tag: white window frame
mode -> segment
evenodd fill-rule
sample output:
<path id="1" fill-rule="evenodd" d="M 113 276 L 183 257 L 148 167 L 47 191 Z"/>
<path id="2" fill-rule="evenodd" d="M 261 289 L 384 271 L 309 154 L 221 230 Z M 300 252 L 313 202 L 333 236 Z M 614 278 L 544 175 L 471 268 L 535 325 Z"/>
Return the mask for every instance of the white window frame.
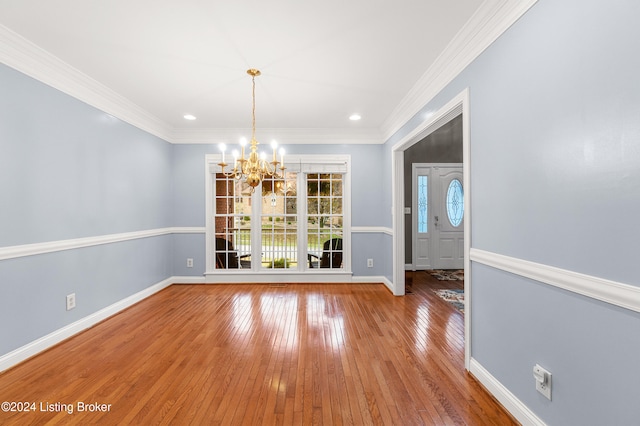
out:
<path id="1" fill-rule="evenodd" d="M 205 278 L 208 283 L 264 282 L 350 282 L 352 274 L 351 263 L 351 155 L 288 155 L 285 159 L 287 171 L 298 172 L 298 214 L 307 218 L 306 175 L 316 173 L 343 173 L 343 263 L 340 269 L 317 268 L 309 269 L 301 259 L 307 259 L 307 220 L 298 220 L 298 264 L 297 268 L 275 269 L 261 269 L 255 262 L 250 269 L 215 269 L 215 202 L 214 193 L 216 174 L 220 172 L 221 155 L 217 154 L 205 155 L 205 193 L 206 235 L 205 242 L 206 264 Z M 257 186 L 252 204 L 252 219 L 258 218 L 261 204 L 261 186 Z M 252 232 L 252 248 L 255 242 L 260 241 L 260 229 L 253 227 Z"/>

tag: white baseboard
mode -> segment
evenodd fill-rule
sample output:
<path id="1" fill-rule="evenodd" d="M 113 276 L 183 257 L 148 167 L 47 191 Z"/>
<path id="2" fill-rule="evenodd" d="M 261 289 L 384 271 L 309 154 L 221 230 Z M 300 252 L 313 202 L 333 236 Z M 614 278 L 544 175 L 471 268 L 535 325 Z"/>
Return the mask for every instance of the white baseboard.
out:
<path id="1" fill-rule="evenodd" d="M 0 357 L 0 372 L 1 372 L 63 341 L 76 334 L 81 332 L 106 319 L 171 285 L 176 279 L 182 277 L 171 277 L 147 288 L 83 318 L 21 347 Z"/>
<path id="2" fill-rule="evenodd" d="M 470 371 L 483 386 L 524 426 L 545 426 L 545 423 L 539 418 L 524 404 L 493 376 L 475 359 L 471 357 L 470 364 Z"/>
<path id="3" fill-rule="evenodd" d="M 352 282 L 357 283 L 383 283 L 393 294 L 393 285 L 391 281 L 384 276 L 352 276 Z"/>
<path id="4" fill-rule="evenodd" d="M 204 276 L 175 276 L 171 278 L 173 284 L 179 285 L 180 284 L 205 284 L 206 280 Z"/>

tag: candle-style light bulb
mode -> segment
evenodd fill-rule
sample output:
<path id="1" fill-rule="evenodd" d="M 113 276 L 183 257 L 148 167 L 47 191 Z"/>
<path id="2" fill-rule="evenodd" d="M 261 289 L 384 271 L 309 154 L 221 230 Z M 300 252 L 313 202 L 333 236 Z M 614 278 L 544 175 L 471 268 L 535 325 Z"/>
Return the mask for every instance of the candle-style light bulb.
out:
<path id="1" fill-rule="evenodd" d="M 273 150 L 273 160 L 271 160 L 275 163 L 277 160 L 276 156 L 277 154 L 277 147 L 278 145 L 276 141 L 272 139 L 271 146 Z"/>
<path id="2" fill-rule="evenodd" d="M 225 157 L 226 145 L 224 143 L 220 143 L 219 146 L 219 148 L 222 153 L 222 163 L 226 162 L 225 161 Z"/>
<path id="3" fill-rule="evenodd" d="M 247 143 L 247 139 L 243 137 L 243 138 L 240 139 L 241 151 L 241 159 L 244 159 L 245 157 L 245 147 Z"/>
<path id="4" fill-rule="evenodd" d="M 237 167 L 237 162 L 239 154 L 238 150 L 237 149 L 232 151 L 232 154 L 234 158 L 234 169 L 238 168 Z"/>
<path id="5" fill-rule="evenodd" d="M 284 160 L 285 150 L 282 146 L 279 151 L 281 158 L 280 165 L 281 163 L 281 168 L 284 167 Z"/>

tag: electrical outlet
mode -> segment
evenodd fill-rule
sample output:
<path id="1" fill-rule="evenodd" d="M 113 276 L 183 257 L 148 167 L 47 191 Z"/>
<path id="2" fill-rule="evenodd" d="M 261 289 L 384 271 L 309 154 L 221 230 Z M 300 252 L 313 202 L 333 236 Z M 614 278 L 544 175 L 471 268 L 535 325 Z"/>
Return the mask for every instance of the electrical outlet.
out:
<path id="1" fill-rule="evenodd" d="M 367 266 L 368 268 L 372 268 L 374 266 L 373 263 L 373 259 L 367 259 Z"/>
<path id="2" fill-rule="evenodd" d="M 74 309 L 76 306 L 76 297 L 75 293 L 73 293 L 66 296 L 66 310 L 68 311 Z"/>
<path id="3" fill-rule="evenodd" d="M 533 375 L 536 382 L 536 390 L 548 399 L 551 400 L 551 395 L 552 375 L 551 373 L 540 366 L 541 365 L 536 364 L 533 369 Z"/>
<path id="4" fill-rule="evenodd" d="M 193 266 L 193 259 L 191 258 L 187 258 L 187 266 L 188 268 L 192 268 Z"/>

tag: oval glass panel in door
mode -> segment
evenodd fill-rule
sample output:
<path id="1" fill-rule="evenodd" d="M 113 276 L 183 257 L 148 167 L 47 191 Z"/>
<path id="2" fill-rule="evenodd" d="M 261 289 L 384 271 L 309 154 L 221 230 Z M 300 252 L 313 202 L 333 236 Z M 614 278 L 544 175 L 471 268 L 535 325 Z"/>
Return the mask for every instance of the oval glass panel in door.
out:
<path id="1" fill-rule="evenodd" d="M 464 200 L 462 184 L 458 179 L 453 179 L 450 183 L 447 192 L 446 199 L 447 213 L 449 221 L 453 227 L 458 227 L 462 222 L 464 210 Z"/>

